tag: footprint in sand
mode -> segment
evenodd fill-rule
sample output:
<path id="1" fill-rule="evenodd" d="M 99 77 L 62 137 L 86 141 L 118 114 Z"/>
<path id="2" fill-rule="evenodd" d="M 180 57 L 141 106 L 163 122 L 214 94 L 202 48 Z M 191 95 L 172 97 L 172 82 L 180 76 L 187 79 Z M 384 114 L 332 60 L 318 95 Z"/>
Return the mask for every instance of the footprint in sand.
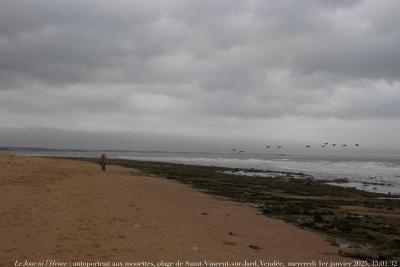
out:
<path id="1" fill-rule="evenodd" d="M 11 248 L 9 249 L 3 250 L 4 252 L 9 253 L 13 251 L 18 250 L 18 248 Z"/>
<path id="2" fill-rule="evenodd" d="M 91 229 L 90 227 L 78 227 L 77 229 L 81 231 L 87 231 Z"/>
<path id="3" fill-rule="evenodd" d="M 262 249 L 260 247 L 256 245 L 250 244 L 248 247 L 252 249 L 257 250 Z"/>

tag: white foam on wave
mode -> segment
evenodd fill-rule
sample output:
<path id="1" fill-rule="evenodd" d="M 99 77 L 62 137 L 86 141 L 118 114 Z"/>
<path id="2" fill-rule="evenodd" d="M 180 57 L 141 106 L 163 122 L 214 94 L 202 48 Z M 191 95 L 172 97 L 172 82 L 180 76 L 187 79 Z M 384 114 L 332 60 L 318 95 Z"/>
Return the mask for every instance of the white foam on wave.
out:
<path id="1" fill-rule="evenodd" d="M 334 160 L 296 160 L 288 158 L 280 159 L 238 158 L 212 157 L 156 157 L 130 156 L 124 155 L 117 158 L 125 159 L 148 160 L 174 163 L 191 164 L 209 166 L 229 167 L 236 168 L 252 168 L 262 170 L 270 170 L 290 172 L 302 172 L 306 174 L 312 175 L 319 179 L 332 180 L 339 178 L 346 178 L 350 181 L 345 185 L 355 187 L 367 191 L 387 193 L 388 192 L 400 194 L 400 165 L 393 162 L 370 161 Z M 346 184 L 338 184 L 343 186 Z"/>

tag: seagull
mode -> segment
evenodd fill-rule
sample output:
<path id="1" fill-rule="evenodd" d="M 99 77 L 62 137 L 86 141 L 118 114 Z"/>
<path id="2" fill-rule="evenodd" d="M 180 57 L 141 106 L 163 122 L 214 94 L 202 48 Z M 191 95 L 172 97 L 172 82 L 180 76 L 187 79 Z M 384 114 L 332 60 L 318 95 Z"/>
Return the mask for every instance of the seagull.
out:
<path id="1" fill-rule="evenodd" d="M 347 144 L 343 144 L 342 147 L 347 147 Z"/>
<path id="2" fill-rule="evenodd" d="M 333 144 L 331 145 L 335 147 L 336 145 L 337 144 Z"/>
<path id="3" fill-rule="evenodd" d="M 311 148 L 311 145 L 306 145 L 306 148 Z"/>
<path id="4" fill-rule="evenodd" d="M 269 145 L 264 148 L 267 149 L 268 149 L 272 146 Z"/>
<path id="5" fill-rule="evenodd" d="M 357 144 L 354 145 L 357 147 L 361 146 L 357 143 Z"/>
<path id="6" fill-rule="evenodd" d="M 235 152 L 236 150 L 236 148 L 233 148 L 232 151 Z"/>
<path id="7" fill-rule="evenodd" d="M 283 148 L 282 147 L 282 145 L 278 146 L 277 145 L 277 149 Z"/>
<path id="8" fill-rule="evenodd" d="M 324 148 L 327 146 L 323 145 L 320 147 Z"/>
<path id="9" fill-rule="evenodd" d="M 324 144 L 325 146 L 328 145 L 328 142 L 325 142 Z"/>
<path id="10" fill-rule="evenodd" d="M 245 150 L 240 150 L 239 153 L 243 153 L 244 151 Z"/>

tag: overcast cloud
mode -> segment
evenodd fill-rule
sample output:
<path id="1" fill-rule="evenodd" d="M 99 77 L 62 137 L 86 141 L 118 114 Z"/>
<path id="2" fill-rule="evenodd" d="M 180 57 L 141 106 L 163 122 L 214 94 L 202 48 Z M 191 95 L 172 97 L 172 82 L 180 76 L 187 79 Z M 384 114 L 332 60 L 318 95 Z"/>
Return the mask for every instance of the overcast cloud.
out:
<path id="1" fill-rule="evenodd" d="M 214 147 L 224 151 L 239 142 L 242 147 L 262 147 L 270 143 L 301 144 L 327 141 L 348 143 L 357 142 L 368 148 L 400 149 L 400 15 L 400 0 L 311 0 L 307 1 L 223 0 L 151 0 L 147 1 L 117 0 L 112 1 L 100 0 L 1 0 L 0 6 L 0 145 L 95 148 L 210 150 Z"/>

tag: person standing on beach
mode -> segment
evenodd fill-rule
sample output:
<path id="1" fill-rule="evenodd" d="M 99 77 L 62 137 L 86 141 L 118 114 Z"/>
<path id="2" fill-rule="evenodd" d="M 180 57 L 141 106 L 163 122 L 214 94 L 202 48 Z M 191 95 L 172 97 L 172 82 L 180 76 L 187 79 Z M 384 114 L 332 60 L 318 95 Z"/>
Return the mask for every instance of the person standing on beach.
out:
<path id="1" fill-rule="evenodd" d="M 102 171 L 106 171 L 106 162 L 107 158 L 105 154 L 103 153 L 100 158 L 100 163 L 102 170 Z"/>

